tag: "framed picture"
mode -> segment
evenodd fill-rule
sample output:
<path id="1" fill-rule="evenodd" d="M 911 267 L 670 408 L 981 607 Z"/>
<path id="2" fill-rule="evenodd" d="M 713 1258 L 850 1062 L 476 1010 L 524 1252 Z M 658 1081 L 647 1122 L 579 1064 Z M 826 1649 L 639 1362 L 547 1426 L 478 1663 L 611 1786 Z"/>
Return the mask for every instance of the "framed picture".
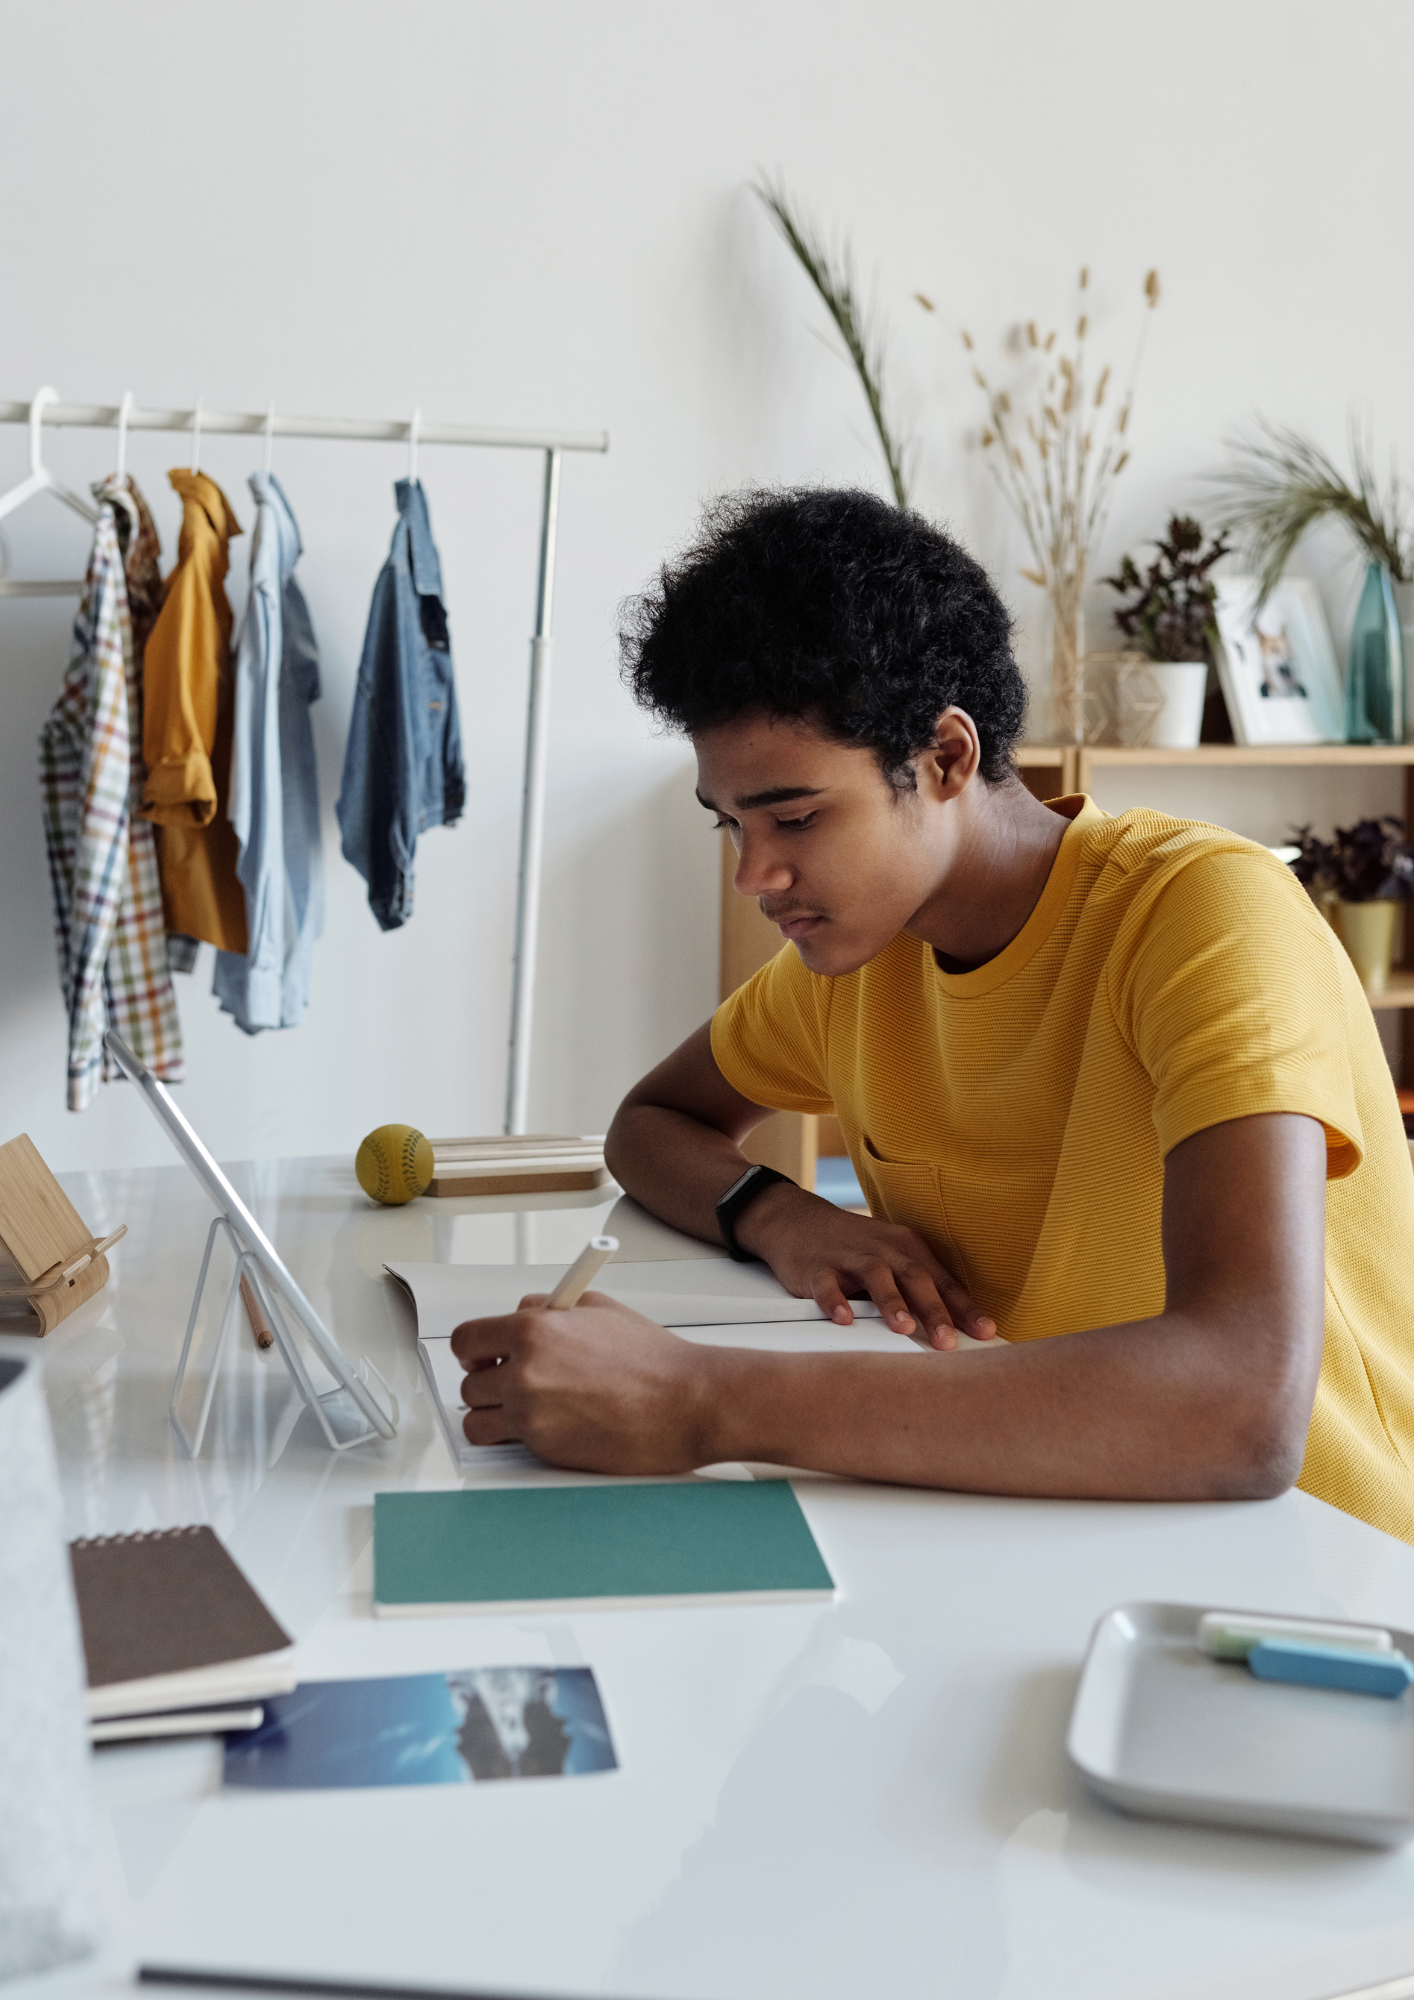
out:
<path id="1" fill-rule="evenodd" d="M 1316 585 L 1308 578 L 1284 577 L 1257 612 L 1258 586 L 1254 578 L 1237 576 L 1217 580 L 1218 673 L 1237 743 L 1248 746 L 1343 741 L 1345 733 L 1343 693 L 1333 645 Z"/>

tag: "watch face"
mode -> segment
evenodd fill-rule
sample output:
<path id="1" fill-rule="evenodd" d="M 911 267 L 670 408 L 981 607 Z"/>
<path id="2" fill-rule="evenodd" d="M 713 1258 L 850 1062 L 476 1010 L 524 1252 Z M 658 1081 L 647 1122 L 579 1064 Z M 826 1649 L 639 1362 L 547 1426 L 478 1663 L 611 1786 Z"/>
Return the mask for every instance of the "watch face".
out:
<path id="1" fill-rule="evenodd" d="M 752 1165 L 732 1183 L 715 1205 L 719 1210 L 751 1181 L 753 1177 L 762 1171 L 760 1165 Z"/>

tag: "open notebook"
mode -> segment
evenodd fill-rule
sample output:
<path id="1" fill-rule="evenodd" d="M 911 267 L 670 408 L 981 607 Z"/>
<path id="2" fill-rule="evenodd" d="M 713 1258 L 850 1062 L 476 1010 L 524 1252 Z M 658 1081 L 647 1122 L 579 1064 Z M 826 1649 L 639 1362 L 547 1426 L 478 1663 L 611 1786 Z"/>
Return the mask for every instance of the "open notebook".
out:
<path id="1" fill-rule="evenodd" d="M 607 1266 L 594 1287 L 692 1340 L 778 1352 L 871 1351 L 914 1355 L 921 1350 L 884 1328 L 871 1301 L 852 1301 L 856 1324 L 837 1328 L 812 1301 L 792 1298 L 764 1266 L 715 1257 L 614 1264 Z M 475 1265 L 391 1263 L 385 1267 L 410 1298 L 417 1314 L 420 1358 L 444 1432 L 459 1469 L 489 1477 L 513 1477 L 531 1470 L 544 1475 L 542 1463 L 520 1446 L 472 1447 L 462 1434 L 464 1370 L 451 1352 L 450 1338 L 455 1327 L 467 1319 L 513 1311 L 527 1293 L 549 1293 L 564 1271 L 564 1265 Z"/>

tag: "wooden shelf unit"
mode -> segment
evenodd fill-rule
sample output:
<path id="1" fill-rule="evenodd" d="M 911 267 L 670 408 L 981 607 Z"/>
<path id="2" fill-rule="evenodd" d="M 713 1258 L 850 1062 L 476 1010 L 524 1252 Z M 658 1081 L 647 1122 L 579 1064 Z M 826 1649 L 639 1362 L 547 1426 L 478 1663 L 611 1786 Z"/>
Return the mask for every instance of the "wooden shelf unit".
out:
<path id="1" fill-rule="evenodd" d="M 1402 1009 L 1414 1007 L 1414 970 L 1399 968 L 1391 972 L 1385 991 L 1378 995 L 1370 995 L 1370 1004 L 1375 1010 Z"/>
<path id="2" fill-rule="evenodd" d="M 1025 743 L 1017 748 L 1016 761 L 1024 782 L 1037 798 L 1046 799 L 1090 791 L 1095 771 L 1120 768 L 1203 767 L 1210 769 L 1286 766 L 1404 767 L 1404 819 L 1414 827 L 1414 744 L 1364 746 L 1342 743 L 1258 746 L 1204 744 L 1192 749 Z M 755 902 L 736 894 L 732 884 L 736 858 L 729 836 L 722 835 L 720 996 L 725 998 L 780 949 L 780 933 L 761 914 Z M 744 1149 L 751 1158 L 773 1166 L 808 1187 L 813 1186 L 821 1120 L 799 1114 L 777 1113 L 759 1127 Z M 1385 993 L 1371 1000 L 1375 1010 L 1414 1009 L 1414 924 L 1406 926 L 1405 963 L 1392 975 Z M 1413 1017 L 1404 1027 L 1409 1056 L 1414 1056 Z"/>
<path id="3" fill-rule="evenodd" d="M 1181 767 L 1215 769 L 1265 767 L 1311 768 L 1332 766 L 1376 768 L 1405 766 L 1407 795 L 1414 761 L 1414 743 L 1370 746 L 1339 743 L 1304 745 L 1240 746 L 1229 744 L 1204 744 L 1192 749 L 1137 748 L 1104 745 L 1067 747 L 1062 754 L 1072 760 L 1070 768 L 1076 790 L 1088 790 L 1091 772 L 1100 768 Z"/>
<path id="4" fill-rule="evenodd" d="M 1232 744 L 1203 744 L 1191 749 L 1105 745 L 1021 745 L 1016 758 L 1025 782 L 1040 797 L 1090 790 L 1091 775 L 1098 769 L 1161 767 L 1221 768 L 1280 767 L 1405 767 L 1407 809 L 1414 786 L 1414 743 L 1370 746 L 1339 743 L 1303 745 L 1240 746 Z M 1050 791 L 1051 773 L 1059 773 L 1059 793 Z"/>

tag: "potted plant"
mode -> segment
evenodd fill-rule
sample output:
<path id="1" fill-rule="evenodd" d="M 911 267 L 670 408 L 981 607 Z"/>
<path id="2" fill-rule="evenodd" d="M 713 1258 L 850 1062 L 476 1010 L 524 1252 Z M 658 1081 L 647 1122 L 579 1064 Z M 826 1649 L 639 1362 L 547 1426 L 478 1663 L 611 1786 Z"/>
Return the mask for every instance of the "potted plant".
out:
<path id="1" fill-rule="evenodd" d="M 1395 472 L 1382 492 L 1366 441 L 1353 424 L 1350 433 L 1351 478 L 1347 478 L 1318 446 L 1293 429 L 1262 421 L 1249 433 L 1229 441 L 1235 462 L 1215 479 L 1228 495 L 1222 525 L 1240 535 L 1259 578 L 1259 605 L 1269 595 L 1306 530 L 1326 517 L 1342 521 L 1366 559 L 1366 575 L 1351 634 L 1346 693 L 1346 739 L 1358 743 L 1396 742 L 1405 737 L 1408 714 L 1406 671 L 1414 668 L 1414 540 L 1406 519 L 1406 490 Z"/>
<path id="2" fill-rule="evenodd" d="M 1299 852 L 1291 868 L 1327 915 L 1350 956 L 1368 995 L 1383 993 L 1389 974 L 1397 906 L 1414 895 L 1414 849 L 1407 839 L 1403 820 L 1393 817 L 1361 820 L 1351 828 L 1337 828 L 1332 843 L 1318 840 L 1307 825 L 1295 831 Z"/>
<path id="3" fill-rule="evenodd" d="M 1215 630 L 1216 588 L 1210 572 L 1231 546 L 1220 534 L 1205 549 L 1203 529 L 1195 519 L 1175 514 L 1169 522 L 1167 536 L 1154 542 L 1157 555 L 1142 574 L 1133 557 L 1126 554 L 1116 575 L 1103 579 L 1115 591 L 1132 597 L 1114 613 L 1117 626 L 1146 657 L 1164 700 L 1148 741 L 1163 747 L 1195 748 L 1200 738 L 1209 662 Z"/>

